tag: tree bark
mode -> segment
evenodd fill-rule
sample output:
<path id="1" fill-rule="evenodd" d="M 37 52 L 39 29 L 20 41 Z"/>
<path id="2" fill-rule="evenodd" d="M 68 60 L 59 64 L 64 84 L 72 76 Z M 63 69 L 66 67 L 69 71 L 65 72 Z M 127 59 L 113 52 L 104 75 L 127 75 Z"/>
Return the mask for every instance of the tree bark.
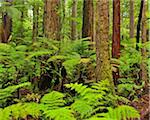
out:
<path id="1" fill-rule="evenodd" d="M 2 14 L 2 28 L 0 29 L 2 29 L 0 33 L 2 34 L 0 34 L 1 38 L 0 36 L 1 40 L 0 41 L 3 43 L 8 43 L 9 38 L 11 34 L 12 28 L 12 20 L 10 16 L 9 16 L 7 12 L 3 13 Z M 12 2 L 12 0 L 4 0 L 10 4 L 7 5 L 11 6 Z"/>
<path id="2" fill-rule="evenodd" d="M 141 52 L 142 50 L 142 56 L 141 71 L 141 80 L 145 82 L 145 89 L 149 90 L 148 89 L 148 66 L 145 60 L 148 58 L 146 57 L 148 57 L 146 48 L 142 48 Z M 144 1 L 143 11 L 142 20 L 142 27 L 141 36 L 142 44 L 146 43 L 148 41 L 147 38 L 147 21 L 145 20 L 147 20 L 146 16 L 147 6 L 146 1 Z"/>
<path id="3" fill-rule="evenodd" d="M 93 4 L 93 0 L 84 0 L 83 7 L 83 19 L 82 34 L 82 38 L 90 37 L 91 41 L 93 41 L 93 35 L 94 25 L 93 27 L 94 23 L 94 14 L 93 16 L 94 9 Z"/>
<path id="4" fill-rule="evenodd" d="M 61 23 L 60 19 L 59 10 L 60 4 L 60 0 L 45 0 L 45 4 L 44 17 L 44 32 L 46 37 L 50 39 L 60 40 Z"/>
<path id="5" fill-rule="evenodd" d="M 62 0 L 61 3 L 61 7 L 62 11 L 61 9 L 62 13 L 61 22 L 61 39 L 64 39 L 66 32 L 65 34 L 66 29 L 65 31 L 66 19 L 66 8 L 64 7 L 66 7 L 65 3 L 66 5 L 66 0 Z"/>
<path id="6" fill-rule="evenodd" d="M 130 38 L 134 38 L 134 0 L 130 0 Z"/>
<path id="7" fill-rule="evenodd" d="M 120 55 L 120 0 L 113 0 L 113 29 L 112 44 L 112 58 L 114 58 L 119 59 Z M 113 76 L 115 86 L 117 84 L 117 80 L 119 77 L 119 68 L 117 68 L 116 67 L 117 71 L 113 71 Z"/>
<path id="8" fill-rule="evenodd" d="M 138 45 L 140 41 L 140 31 L 141 27 L 142 13 L 144 4 L 144 0 L 141 0 L 140 12 L 138 18 L 137 28 L 136 41 L 136 50 L 139 50 L 139 46 Z"/>
<path id="9" fill-rule="evenodd" d="M 97 2 L 96 19 L 96 65 L 96 81 L 104 80 L 108 79 L 110 81 L 111 87 L 113 87 L 114 88 L 112 76 L 111 66 L 110 61 L 109 38 L 109 1 L 107 0 L 98 0 Z"/>
<path id="10" fill-rule="evenodd" d="M 76 21 L 74 20 L 77 16 L 77 0 L 73 0 L 72 9 L 72 15 L 71 28 L 71 36 L 72 40 L 75 40 L 77 38 L 77 34 Z"/>
<path id="11" fill-rule="evenodd" d="M 36 39 L 38 35 L 38 19 L 39 13 L 39 9 L 37 5 L 33 6 L 33 32 L 32 36 L 33 42 L 37 40 Z"/>

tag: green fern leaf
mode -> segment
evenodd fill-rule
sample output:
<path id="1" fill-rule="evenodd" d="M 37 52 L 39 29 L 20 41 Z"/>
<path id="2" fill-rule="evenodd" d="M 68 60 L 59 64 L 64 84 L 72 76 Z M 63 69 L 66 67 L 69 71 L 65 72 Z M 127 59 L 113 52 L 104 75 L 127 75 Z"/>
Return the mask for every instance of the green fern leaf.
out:
<path id="1" fill-rule="evenodd" d="M 91 113 L 93 108 L 89 105 L 85 102 L 87 101 L 80 100 L 76 100 L 71 106 L 72 109 L 77 112 L 81 115 L 81 118 L 85 118 L 83 117 L 91 114 L 89 113 Z"/>
<path id="2" fill-rule="evenodd" d="M 116 120 L 123 120 L 121 119 L 125 120 L 139 118 L 140 117 L 139 112 L 132 107 L 130 106 L 124 105 L 120 105 L 122 106 L 119 106 L 116 108 L 115 109 L 109 108 L 108 109 L 109 112 L 107 113 L 103 113 L 97 114 L 97 116 L 102 117 L 102 115 L 104 119 L 105 118 Z"/>
<path id="3" fill-rule="evenodd" d="M 29 86 L 30 84 L 28 81 L 27 83 L 23 83 L 18 85 L 10 86 L 4 89 L 0 89 L 0 102 L 5 101 L 7 97 L 10 97 L 13 92 L 17 90 L 17 89 L 25 86 Z"/>
<path id="4" fill-rule="evenodd" d="M 44 113 L 46 116 L 46 117 L 56 120 L 75 120 L 75 119 L 73 115 L 73 111 L 70 110 L 66 108 L 57 108 L 59 109 L 49 110 L 44 112 Z"/>
<path id="5" fill-rule="evenodd" d="M 41 98 L 41 103 L 49 107 L 49 109 L 52 109 L 57 108 L 64 105 L 65 104 L 65 100 L 63 100 L 64 95 L 62 93 L 55 91 L 53 91 L 43 96 L 42 100 Z"/>

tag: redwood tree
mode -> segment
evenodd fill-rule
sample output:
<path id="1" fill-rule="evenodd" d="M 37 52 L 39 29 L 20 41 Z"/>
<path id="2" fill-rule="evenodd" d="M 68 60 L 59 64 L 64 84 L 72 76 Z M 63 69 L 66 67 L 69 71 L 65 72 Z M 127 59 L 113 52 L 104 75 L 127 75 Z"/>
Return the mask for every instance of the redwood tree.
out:
<path id="1" fill-rule="evenodd" d="M 37 36 L 38 36 L 38 21 L 39 11 L 39 7 L 36 3 L 34 6 L 33 4 L 33 35 L 32 33 L 33 37 L 32 35 L 33 43 L 35 41 Z"/>
<path id="2" fill-rule="evenodd" d="M 96 19 L 96 65 L 96 79 L 97 81 L 102 80 L 106 80 L 106 79 L 110 81 L 112 87 L 114 88 L 113 85 L 112 73 L 111 69 L 109 47 L 109 1 L 107 0 L 98 0 L 97 2 Z"/>
<path id="3" fill-rule="evenodd" d="M 142 10 L 143 12 L 144 0 L 141 0 L 140 12 L 139 13 L 137 27 L 136 40 L 136 50 L 139 50 L 139 46 L 138 45 L 140 41 L 140 33 L 141 27 L 142 13 L 143 13 Z"/>
<path id="4" fill-rule="evenodd" d="M 91 41 L 93 41 L 93 32 L 94 26 L 93 28 L 94 20 L 94 13 L 93 0 L 84 0 L 83 7 L 83 21 L 82 32 L 82 36 L 83 38 L 90 37 Z"/>
<path id="5" fill-rule="evenodd" d="M 142 50 L 142 56 L 141 71 L 141 80 L 145 82 L 145 89 L 149 90 L 148 89 L 148 66 L 145 60 L 146 60 L 148 56 L 147 57 L 147 52 L 146 48 L 143 47 Z M 147 18 L 146 19 L 147 4 L 145 0 L 144 3 L 142 4 L 144 4 L 143 8 L 142 21 L 142 30 L 141 28 L 142 32 L 141 30 L 141 36 L 142 44 L 146 43 L 148 41 L 147 38 L 147 20 L 146 22 Z"/>
<path id="6" fill-rule="evenodd" d="M 1 40 L 0 41 L 3 43 L 7 43 L 11 34 L 12 26 L 12 20 L 10 16 L 9 16 L 7 12 L 3 12 L 5 13 L 2 13 L 2 26 L 0 35 L 1 37 L 0 36 Z M 9 6 L 11 5 L 13 0 L 5 0 L 5 2 L 7 2 Z"/>
<path id="7" fill-rule="evenodd" d="M 71 36 L 72 40 L 75 40 L 77 35 L 76 21 L 74 20 L 77 16 L 77 0 L 73 0 L 72 7 L 72 16 L 71 29 Z"/>
<path id="8" fill-rule="evenodd" d="M 113 0 L 113 29 L 112 44 L 112 58 L 118 59 L 120 56 L 120 0 Z M 115 86 L 117 84 L 117 80 L 119 77 L 119 70 L 117 67 L 117 71 L 113 71 L 113 76 Z"/>
<path id="9" fill-rule="evenodd" d="M 44 32 L 46 37 L 51 39 L 60 40 L 60 32 L 61 24 L 59 12 L 60 4 L 60 0 L 45 0 L 44 19 Z"/>
<path id="10" fill-rule="evenodd" d="M 134 38 L 134 0 L 130 0 L 130 38 Z"/>

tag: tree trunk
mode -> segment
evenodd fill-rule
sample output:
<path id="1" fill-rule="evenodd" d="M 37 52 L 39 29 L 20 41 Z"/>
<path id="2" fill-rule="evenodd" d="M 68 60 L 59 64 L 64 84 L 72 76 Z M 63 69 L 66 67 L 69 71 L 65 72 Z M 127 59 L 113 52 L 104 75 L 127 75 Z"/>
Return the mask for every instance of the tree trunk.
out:
<path id="1" fill-rule="evenodd" d="M 113 30 L 112 45 L 112 58 L 114 58 L 119 59 L 120 55 L 120 0 L 113 0 Z M 117 84 L 117 80 L 119 77 L 119 70 L 120 69 L 116 68 L 118 70 L 114 71 L 113 72 L 113 76 L 115 86 Z"/>
<path id="2" fill-rule="evenodd" d="M 61 23 L 60 19 L 59 10 L 60 4 L 60 0 L 45 0 L 45 4 L 44 17 L 44 32 L 46 37 L 50 39 L 60 40 L 60 30 L 61 26 L 60 22 Z"/>
<path id="3" fill-rule="evenodd" d="M 112 87 L 114 88 L 112 76 L 111 66 L 110 62 L 109 43 L 109 1 L 107 0 L 98 0 L 97 2 L 96 19 L 96 65 L 96 81 L 104 80 L 108 79 L 110 82 Z"/>
<path id="4" fill-rule="evenodd" d="M 33 42 L 37 40 L 36 39 L 38 35 L 38 19 L 39 13 L 39 9 L 37 5 L 33 6 L 33 35 L 32 36 Z"/>
<path id="5" fill-rule="evenodd" d="M 77 0 L 73 0 L 72 9 L 72 15 L 71 28 L 71 36 L 72 40 L 75 40 L 77 36 L 76 20 L 75 22 L 75 20 L 77 16 Z"/>
<path id="6" fill-rule="evenodd" d="M 61 10 L 62 8 L 61 12 L 62 11 L 61 24 L 61 38 L 64 39 L 66 32 L 65 34 L 66 29 L 65 31 L 66 19 L 66 8 L 64 7 L 66 7 L 65 3 L 66 5 L 66 0 L 62 0 L 61 3 Z"/>
<path id="7" fill-rule="evenodd" d="M 94 23 L 93 25 L 94 21 L 94 14 L 93 16 L 94 9 L 93 4 L 93 0 L 84 0 L 83 7 L 83 19 L 82 34 L 82 38 L 90 37 L 91 41 L 93 41 L 93 32 L 94 26 L 93 28 Z"/>
<path id="8" fill-rule="evenodd" d="M 141 71 L 141 80 L 145 82 L 145 89 L 149 90 L 148 89 L 148 66 L 145 60 L 146 60 L 148 56 L 147 57 L 147 52 L 146 48 L 142 48 L 142 56 Z M 142 29 L 141 34 L 142 44 L 146 43 L 148 41 L 147 38 L 147 21 L 145 20 L 147 20 L 146 16 L 147 6 L 146 1 L 144 1 L 143 11 L 142 20 Z"/>
<path id="9" fill-rule="evenodd" d="M 142 13 L 144 4 L 144 0 L 141 0 L 140 12 L 138 18 L 137 28 L 136 41 L 136 50 L 139 50 L 139 46 L 138 45 L 140 41 L 140 33 L 141 25 Z"/>
<path id="10" fill-rule="evenodd" d="M 134 0 L 130 0 L 130 38 L 134 38 Z"/>
<path id="11" fill-rule="evenodd" d="M 7 12 L 3 13 L 2 14 L 2 26 L 1 30 L 2 28 L 1 32 L 0 36 L 2 36 L 0 38 L 2 39 L 0 41 L 3 43 L 8 43 L 9 38 L 11 34 L 12 26 L 12 20 L 8 14 Z M 12 4 L 12 0 L 4 0 L 9 3 L 8 5 L 10 6 Z"/>

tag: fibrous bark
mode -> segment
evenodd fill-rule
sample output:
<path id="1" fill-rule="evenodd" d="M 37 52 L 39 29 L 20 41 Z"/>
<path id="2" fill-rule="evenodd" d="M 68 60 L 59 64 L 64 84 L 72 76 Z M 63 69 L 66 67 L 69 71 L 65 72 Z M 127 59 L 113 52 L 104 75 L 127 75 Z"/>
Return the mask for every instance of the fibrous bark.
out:
<path id="1" fill-rule="evenodd" d="M 141 71 L 141 80 L 145 82 L 145 89 L 148 89 L 148 66 L 146 62 L 147 57 L 148 57 L 146 48 L 143 47 L 142 50 L 142 56 Z M 146 1 L 144 1 L 143 11 L 142 20 L 142 29 L 141 34 L 142 44 L 146 43 L 148 41 L 147 38 L 147 21 L 145 20 L 147 20 L 146 16 L 147 6 Z"/>
<path id="2" fill-rule="evenodd" d="M 60 29 L 61 31 L 60 27 L 61 28 L 59 10 L 60 4 L 60 0 L 45 0 L 45 4 L 44 17 L 44 32 L 46 37 L 51 39 L 60 40 Z"/>
<path id="3" fill-rule="evenodd" d="M 36 6 L 33 6 L 33 32 L 32 36 L 33 42 L 37 40 L 36 39 L 38 35 L 38 22 L 39 10 L 38 6 L 34 5 Z"/>
<path id="4" fill-rule="evenodd" d="M 96 19 L 96 65 L 97 63 L 96 68 L 96 79 L 97 81 L 102 80 L 106 80 L 106 79 L 110 81 L 110 82 L 113 87 L 113 83 L 112 74 L 110 61 L 109 44 L 109 1 L 107 0 L 98 0 L 97 2 Z"/>
<path id="5" fill-rule="evenodd" d="M 10 16 L 9 16 L 7 12 L 3 13 L 2 14 L 2 26 L 0 34 L 1 38 L 0 36 L 1 40 L 0 41 L 3 43 L 7 43 L 9 38 L 11 34 L 12 26 L 12 20 Z M 10 3 L 7 5 L 11 5 L 12 4 L 12 0 L 6 0 L 6 2 Z"/>
<path id="6" fill-rule="evenodd" d="M 130 0 L 130 38 L 134 38 L 134 0 Z"/>
<path id="7" fill-rule="evenodd" d="M 94 17 L 93 13 L 94 15 L 93 11 L 94 7 L 93 6 L 93 0 L 84 0 L 83 7 L 83 19 L 82 34 L 82 38 L 90 37 L 91 41 L 93 41 L 93 31 L 94 27 L 93 26 L 94 21 Z"/>
<path id="8" fill-rule="evenodd" d="M 139 50 L 139 46 L 138 45 L 140 41 L 140 31 L 141 27 L 142 13 L 143 13 L 142 10 L 143 12 L 144 0 L 141 0 L 140 12 L 139 13 L 138 19 L 137 28 L 136 41 L 136 50 Z"/>
<path id="9" fill-rule="evenodd" d="M 77 0 L 73 0 L 72 9 L 72 16 L 71 29 L 71 36 L 72 40 L 75 40 L 77 36 L 77 30 L 76 25 L 76 21 L 74 20 L 77 16 Z"/>
<path id="10" fill-rule="evenodd" d="M 118 59 L 120 56 L 120 0 L 113 0 L 113 29 L 112 44 L 112 58 Z M 119 69 L 118 67 L 116 71 L 113 71 L 113 76 L 115 86 L 117 84 L 117 80 L 119 77 Z"/>

